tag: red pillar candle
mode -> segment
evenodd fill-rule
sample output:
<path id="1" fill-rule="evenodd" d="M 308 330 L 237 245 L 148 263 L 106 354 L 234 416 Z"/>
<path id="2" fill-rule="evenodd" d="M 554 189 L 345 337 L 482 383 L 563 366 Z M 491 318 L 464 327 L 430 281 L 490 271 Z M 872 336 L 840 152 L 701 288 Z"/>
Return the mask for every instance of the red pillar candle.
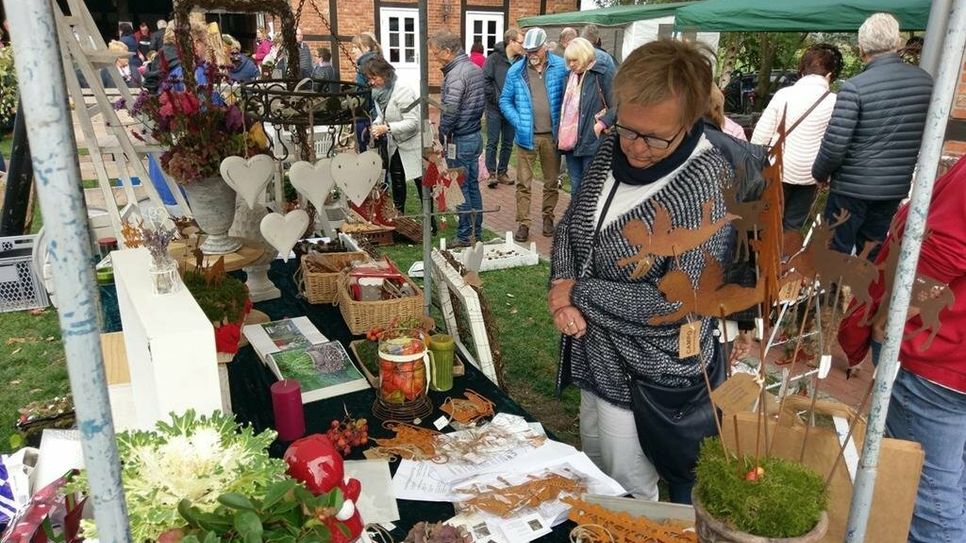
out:
<path id="1" fill-rule="evenodd" d="M 305 435 L 305 425 L 304 414 L 300 386 L 298 380 L 288 380 L 281 380 L 271 385 L 272 402 L 275 420 L 275 427 L 278 433 L 278 438 L 284 442 L 291 442 Z"/>

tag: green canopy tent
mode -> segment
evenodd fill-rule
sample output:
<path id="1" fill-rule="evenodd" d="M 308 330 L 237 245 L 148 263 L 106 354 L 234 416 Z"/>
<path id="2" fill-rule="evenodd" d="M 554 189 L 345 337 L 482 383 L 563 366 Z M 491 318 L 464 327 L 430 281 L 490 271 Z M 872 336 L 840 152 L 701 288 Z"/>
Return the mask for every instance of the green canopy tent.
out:
<path id="1" fill-rule="evenodd" d="M 519 18 L 519 25 L 524 28 L 540 27 L 547 31 L 550 39 L 554 39 L 564 27 L 573 27 L 579 31 L 582 26 L 589 24 L 599 25 L 603 47 L 622 59 L 636 47 L 665 35 L 671 35 L 674 31 L 675 14 L 678 10 L 700 2 L 677 2 L 664 4 L 616 6 L 591 10 Z M 717 48 L 718 32 L 701 32 L 689 37 L 706 43 L 713 48 Z"/>
<path id="2" fill-rule="evenodd" d="M 675 28 L 679 30 L 694 28 L 699 30 L 725 32 L 744 31 L 793 32 L 804 31 L 827 32 L 855 32 L 868 16 L 877 12 L 889 12 L 899 20 L 901 28 L 908 31 L 925 29 L 930 10 L 931 0 L 708 0 L 679 8 L 676 13 Z"/>

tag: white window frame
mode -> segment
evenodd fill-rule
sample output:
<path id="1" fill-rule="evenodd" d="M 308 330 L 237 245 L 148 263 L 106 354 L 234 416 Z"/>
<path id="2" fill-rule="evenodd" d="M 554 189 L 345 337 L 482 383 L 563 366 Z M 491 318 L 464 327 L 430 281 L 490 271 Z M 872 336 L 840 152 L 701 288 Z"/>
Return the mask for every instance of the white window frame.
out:
<path id="1" fill-rule="evenodd" d="M 504 14 L 502 11 L 466 11 L 464 15 L 465 41 L 465 52 L 469 54 L 475 38 L 473 30 L 474 22 L 481 21 L 484 26 L 489 22 L 496 22 L 496 31 L 493 44 L 503 41 L 503 34 L 506 30 Z M 488 47 L 486 41 L 483 39 L 484 49 L 484 55 L 489 55 L 493 48 Z M 488 34 L 484 28 L 484 37 Z"/>
<path id="2" fill-rule="evenodd" d="M 419 46 L 420 34 L 418 8 L 381 7 L 379 15 L 380 19 L 380 34 L 379 38 L 384 57 L 397 69 L 419 67 Z M 391 61 L 390 30 L 389 20 L 393 17 L 405 18 L 412 17 L 414 21 L 414 62 L 405 62 L 405 51 L 406 47 L 404 41 L 394 47 L 400 50 L 399 60 L 395 62 Z M 400 37 L 404 40 L 405 31 L 400 29 Z"/>

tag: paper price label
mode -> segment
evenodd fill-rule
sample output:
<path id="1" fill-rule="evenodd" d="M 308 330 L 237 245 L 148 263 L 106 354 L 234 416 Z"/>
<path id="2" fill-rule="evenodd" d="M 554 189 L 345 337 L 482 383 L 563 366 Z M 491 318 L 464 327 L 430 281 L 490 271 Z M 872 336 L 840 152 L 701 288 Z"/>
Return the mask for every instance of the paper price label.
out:
<path id="1" fill-rule="evenodd" d="M 779 292 L 779 302 L 793 302 L 798 299 L 801 288 L 801 281 L 795 278 L 783 284 Z"/>
<path id="2" fill-rule="evenodd" d="M 732 413 L 738 411 L 746 411 L 752 409 L 759 396 L 760 390 L 760 385 L 753 375 L 743 373 L 735 373 L 711 393 L 712 402 L 725 413 Z"/>
<path id="3" fill-rule="evenodd" d="M 452 160 L 456 160 L 457 156 L 457 148 L 456 144 L 451 143 L 447 145 L 447 159 Z"/>
<path id="4" fill-rule="evenodd" d="M 679 358 L 686 358 L 696 356 L 700 353 L 700 341 L 701 321 L 683 324 L 679 333 Z"/>
<path id="5" fill-rule="evenodd" d="M 437 430 L 441 430 L 446 426 L 448 425 L 448 421 L 446 417 L 444 416 L 440 416 L 439 418 L 435 420 L 433 424 L 436 428 Z"/>
<path id="6" fill-rule="evenodd" d="M 818 375 L 819 379 L 825 379 L 828 375 L 830 371 L 832 363 L 832 359 L 831 355 L 821 355 L 820 360 Z"/>

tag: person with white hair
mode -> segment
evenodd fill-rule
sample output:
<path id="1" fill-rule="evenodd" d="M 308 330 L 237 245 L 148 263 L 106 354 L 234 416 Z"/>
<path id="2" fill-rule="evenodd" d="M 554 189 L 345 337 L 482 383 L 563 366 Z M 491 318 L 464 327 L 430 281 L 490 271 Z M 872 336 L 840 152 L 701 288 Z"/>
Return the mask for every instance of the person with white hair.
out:
<path id="1" fill-rule="evenodd" d="M 828 185 L 830 191 L 824 214 L 828 222 L 843 209 L 849 213 L 848 219 L 835 229 L 831 248 L 846 254 L 861 250 L 867 243 L 882 243 L 899 203 L 908 195 L 922 137 L 933 84 L 931 76 L 919 67 L 902 62 L 897 52 L 900 46 L 899 23 L 891 14 L 875 13 L 864 22 L 858 32 L 858 43 L 865 68 L 861 73 L 842 83 L 829 123 L 811 171 L 813 178 L 819 183 Z M 869 258 L 874 260 L 878 252 L 878 248 L 871 250 Z"/>

